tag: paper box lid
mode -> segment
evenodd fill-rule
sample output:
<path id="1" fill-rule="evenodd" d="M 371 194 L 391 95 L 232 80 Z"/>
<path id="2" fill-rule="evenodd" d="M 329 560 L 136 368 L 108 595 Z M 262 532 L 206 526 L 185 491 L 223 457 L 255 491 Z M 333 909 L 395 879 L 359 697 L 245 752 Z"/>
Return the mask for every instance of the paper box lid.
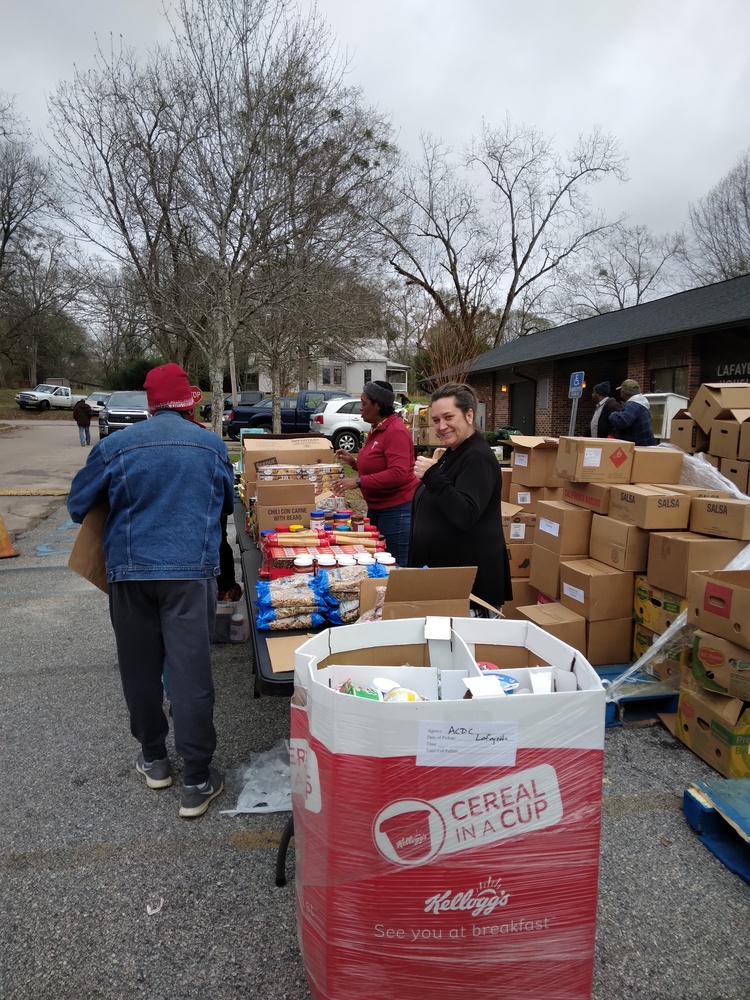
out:
<path id="1" fill-rule="evenodd" d="M 750 419 L 750 409 L 744 408 L 735 408 L 729 407 L 720 411 L 714 418 L 714 422 L 719 421 L 723 423 L 727 421 L 735 422 L 740 424 Z"/>
<path id="2" fill-rule="evenodd" d="M 243 457 L 243 474 L 246 480 L 254 482 L 257 477 L 257 467 L 262 464 L 291 464 L 308 465 L 320 463 L 330 463 L 335 462 L 332 443 L 321 435 L 309 435 L 304 437 L 292 435 L 263 435 L 244 437 L 242 441 Z"/>
<path id="3" fill-rule="evenodd" d="M 383 620 L 419 617 L 434 614 L 452 616 L 467 616 L 469 612 L 469 597 L 477 571 L 477 567 L 445 567 L 447 568 L 407 569 L 395 569 L 389 574 L 383 606 Z"/>
<path id="4" fill-rule="evenodd" d="M 536 449 L 556 449 L 558 446 L 558 438 L 554 437 L 533 436 L 511 435 L 508 442 L 511 445 L 515 448 Z"/>

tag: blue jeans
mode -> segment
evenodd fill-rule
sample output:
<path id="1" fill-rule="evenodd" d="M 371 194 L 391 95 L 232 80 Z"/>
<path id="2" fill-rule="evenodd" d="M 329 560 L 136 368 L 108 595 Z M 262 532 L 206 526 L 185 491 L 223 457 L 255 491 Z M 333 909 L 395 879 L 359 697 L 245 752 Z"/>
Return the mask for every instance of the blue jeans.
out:
<path id="1" fill-rule="evenodd" d="M 90 445 L 90 430 L 89 426 L 83 427 L 79 425 L 79 432 L 80 442 L 81 446 Z"/>
<path id="2" fill-rule="evenodd" d="M 399 566 L 404 567 L 408 565 L 408 555 L 410 532 L 411 512 L 412 502 L 379 510 L 374 510 L 368 507 L 368 516 L 372 524 L 376 526 L 381 534 L 385 537 L 387 549 L 394 557 Z"/>

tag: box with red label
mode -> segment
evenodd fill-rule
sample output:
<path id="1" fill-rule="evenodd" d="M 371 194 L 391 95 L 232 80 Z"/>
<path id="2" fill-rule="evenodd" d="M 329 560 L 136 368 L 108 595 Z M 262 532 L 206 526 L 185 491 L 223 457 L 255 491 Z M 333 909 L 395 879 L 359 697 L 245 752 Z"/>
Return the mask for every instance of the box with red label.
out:
<path id="1" fill-rule="evenodd" d="M 687 598 L 664 590 L 650 584 L 645 576 L 636 575 L 634 583 L 633 616 L 634 620 L 659 634 L 663 634 L 687 606 Z"/>
<path id="2" fill-rule="evenodd" d="M 291 714 L 291 777 L 296 853 L 296 899 L 299 942 L 312 1000 L 416 1000 L 452 1000 L 490 992 L 495 1000 L 538 1000 L 543 996 L 587 1000 L 591 992 L 595 943 L 605 706 L 602 684 L 582 654 L 530 623 L 466 619 L 425 618 L 335 628 L 310 638 L 295 653 L 295 692 Z M 505 650 L 522 652 L 522 661 L 547 665 L 506 669 L 508 677 L 529 693 L 506 696 L 499 680 L 478 673 L 474 653 L 481 650 L 484 659 L 503 664 Z M 387 702 L 336 691 L 344 681 L 366 688 L 392 678 L 402 691 Z"/>
<path id="3" fill-rule="evenodd" d="M 750 702 L 750 650 L 729 641 L 697 629 L 695 633 L 691 666 L 694 677 L 701 687 Z"/>
<path id="4" fill-rule="evenodd" d="M 558 439 L 532 436 L 512 435 L 509 441 L 513 448 L 512 459 L 512 481 L 529 487 L 549 486 L 554 487 L 561 486 L 562 482 L 556 475 L 555 471 Z"/>
<path id="5" fill-rule="evenodd" d="M 688 597 L 688 622 L 702 630 L 737 643 L 745 647 L 750 647 L 750 570 L 705 571 L 695 572 L 691 575 Z"/>
<path id="6" fill-rule="evenodd" d="M 706 690 L 697 683 L 691 674 L 687 673 L 683 678 L 678 705 L 676 734 L 685 744 L 726 778 L 750 778 L 750 708 L 743 700 Z"/>
<path id="7" fill-rule="evenodd" d="M 559 476 L 568 481 L 587 483 L 599 482 L 615 484 L 629 482 L 634 453 L 634 445 L 629 442 L 612 439 L 604 439 L 561 437 L 558 446 L 556 471 Z"/>
<path id="8" fill-rule="evenodd" d="M 588 553 L 589 538 L 591 527 L 592 512 L 587 509 L 575 506 L 562 501 L 544 500 L 537 503 L 536 516 L 536 528 L 535 543 L 561 555 Z"/>
<path id="9" fill-rule="evenodd" d="M 605 484 L 593 483 L 576 483 L 564 481 L 562 499 L 571 504 L 589 509 L 594 513 L 604 515 L 608 514 L 610 491 L 611 487 Z"/>

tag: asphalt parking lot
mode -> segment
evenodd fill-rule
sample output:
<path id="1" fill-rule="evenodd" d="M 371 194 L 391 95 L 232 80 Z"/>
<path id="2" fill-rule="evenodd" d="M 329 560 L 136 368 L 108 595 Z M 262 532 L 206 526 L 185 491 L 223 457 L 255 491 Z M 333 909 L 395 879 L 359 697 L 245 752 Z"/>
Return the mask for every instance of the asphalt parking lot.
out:
<path id="1" fill-rule="evenodd" d="M 228 791 L 199 821 L 178 819 L 178 783 L 163 792 L 148 791 L 134 769 L 137 747 L 130 737 L 118 677 L 105 597 L 65 567 L 75 535 L 61 497 L 50 497 L 23 529 L 12 533 L 18 558 L 0 560 L 0 746 L 5 792 L 0 837 L 0 999 L 11 1000 L 147 997 L 151 1000 L 200 997 L 305 1000 L 310 996 L 296 942 L 293 883 L 277 890 L 274 879 L 276 851 L 286 815 L 223 816 L 219 810 L 235 804 Z M 716 773 L 658 726 L 607 730 L 595 1000 L 745 1000 L 748 993 L 745 959 L 750 921 L 750 887 L 722 866 L 701 844 L 681 814 L 681 793 L 690 780 L 714 777 Z M 234 767 L 288 735 L 288 703 L 282 698 L 253 698 L 249 644 L 215 646 L 219 767 Z M 503 993 L 488 983 L 487 998 Z"/>

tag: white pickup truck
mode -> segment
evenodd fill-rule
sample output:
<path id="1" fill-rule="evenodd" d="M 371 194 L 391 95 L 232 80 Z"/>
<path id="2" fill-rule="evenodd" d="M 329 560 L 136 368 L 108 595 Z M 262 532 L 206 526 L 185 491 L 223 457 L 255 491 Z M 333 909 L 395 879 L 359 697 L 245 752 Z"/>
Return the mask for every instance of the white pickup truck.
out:
<path id="1" fill-rule="evenodd" d="M 73 395 L 69 387 L 49 384 L 40 384 L 33 390 L 22 390 L 14 398 L 21 409 L 34 408 L 41 410 L 48 410 L 52 407 L 59 408 L 72 409 L 75 403 L 86 398 L 82 395 Z"/>

